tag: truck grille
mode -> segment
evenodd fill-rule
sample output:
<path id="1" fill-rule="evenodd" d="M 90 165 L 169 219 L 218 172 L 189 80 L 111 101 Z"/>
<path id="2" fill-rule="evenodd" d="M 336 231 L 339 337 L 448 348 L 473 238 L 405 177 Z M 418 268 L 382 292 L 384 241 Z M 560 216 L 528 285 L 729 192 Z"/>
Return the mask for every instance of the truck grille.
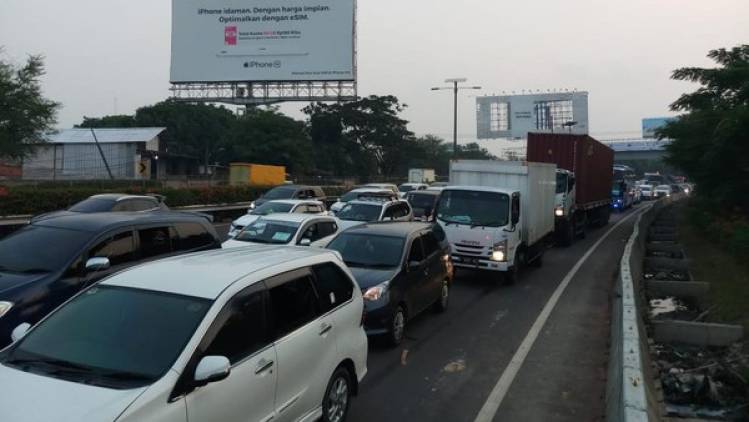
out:
<path id="1" fill-rule="evenodd" d="M 489 248 L 481 246 L 477 246 L 464 244 L 454 244 L 454 252 L 457 254 L 463 255 L 478 256 L 482 257 L 489 256 L 490 254 Z"/>

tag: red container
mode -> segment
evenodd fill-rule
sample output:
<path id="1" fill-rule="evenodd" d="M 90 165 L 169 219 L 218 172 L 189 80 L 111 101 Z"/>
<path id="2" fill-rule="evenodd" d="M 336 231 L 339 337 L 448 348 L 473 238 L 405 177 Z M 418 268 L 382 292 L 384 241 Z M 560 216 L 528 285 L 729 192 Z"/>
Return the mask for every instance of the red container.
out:
<path id="1" fill-rule="evenodd" d="M 527 161 L 532 162 L 554 163 L 559 168 L 574 172 L 576 177 L 576 200 L 578 208 L 587 208 L 602 202 L 608 203 L 610 201 L 614 155 L 613 150 L 595 139 L 587 135 L 560 134 L 548 133 L 529 133 L 527 143 Z"/>

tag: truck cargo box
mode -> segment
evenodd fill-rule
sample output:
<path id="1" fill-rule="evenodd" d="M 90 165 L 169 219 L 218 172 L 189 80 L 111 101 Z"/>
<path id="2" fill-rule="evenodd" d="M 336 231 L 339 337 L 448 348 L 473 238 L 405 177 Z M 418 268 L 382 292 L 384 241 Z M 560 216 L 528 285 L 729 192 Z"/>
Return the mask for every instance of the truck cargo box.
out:
<path id="1" fill-rule="evenodd" d="M 610 201 L 614 153 L 612 149 L 593 138 L 587 135 L 543 133 L 529 133 L 527 143 L 527 160 L 531 162 L 556 164 L 558 168 L 564 169 L 575 173 L 577 194 L 576 199 L 578 208 L 585 208 L 593 204 Z"/>
<path id="2" fill-rule="evenodd" d="M 246 185 L 262 187 L 270 187 L 284 184 L 286 177 L 286 170 L 284 166 L 279 166 L 243 163 L 230 163 L 230 185 L 234 186 L 239 185 Z"/>
<path id="3" fill-rule="evenodd" d="M 521 209 L 524 216 L 521 229 L 524 237 L 529 244 L 533 244 L 554 231 L 554 210 L 556 175 L 556 166 L 542 163 L 530 163 L 503 161 L 475 160 L 456 160 L 451 162 L 450 169 L 450 186 L 466 186 L 487 187 L 515 191 L 519 191 L 521 195 Z"/>

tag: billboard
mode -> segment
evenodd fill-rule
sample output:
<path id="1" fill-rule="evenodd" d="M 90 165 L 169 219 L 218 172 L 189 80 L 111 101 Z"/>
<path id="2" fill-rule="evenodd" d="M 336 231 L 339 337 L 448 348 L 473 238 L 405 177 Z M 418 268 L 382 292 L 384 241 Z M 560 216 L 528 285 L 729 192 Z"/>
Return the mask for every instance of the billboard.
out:
<path id="1" fill-rule="evenodd" d="M 655 138 L 656 136 L 655 131 L 666 125 L 668 123 L 677 120 L 673 117 L 661 117 L 659 118 L 646 118 L 642 119 L 642 138 Z"/>
<path id="2" fill-rule="evenodd" d="M 528 132 L 552 132 L 580 134 L 588 134 L 589 130 L 588 121 L 588 92 L 566 92 L 565 93 L 527 94 L 478 97 L 476 101 L 477 105 L 477 139 L 496 139 L 500 138 L 517 139 L 526 139 Z"/>
<path id="3" fill-rule="evenodd" d="M 355 0 L 288 0 L 281 2 L 273 0 L 172 0 L 172 49 L 170 82 L 175 83 L 273 81 L 350 81 L 355 80 L 354 53 Z"/>

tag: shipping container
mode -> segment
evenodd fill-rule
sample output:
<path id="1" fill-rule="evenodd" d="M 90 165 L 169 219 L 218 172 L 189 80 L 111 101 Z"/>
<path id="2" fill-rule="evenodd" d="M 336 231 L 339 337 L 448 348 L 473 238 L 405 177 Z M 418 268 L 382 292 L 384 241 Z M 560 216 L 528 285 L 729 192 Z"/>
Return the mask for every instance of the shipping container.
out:
<path id="1" fill-rule="evenodd" d="M 602 202 L 608 204 L 610 200 L 612 180 L 612 171 L 614 159 L 614 153 L 612 149 L 593 138 L 587 135 L 541 133 L 528 133 L 527 158 L 528 162 L 551 163 L 556 164 L 558 168 L 574 172 L 576 181 L 576 203 L 578 208 L 588 208 Z"/>
<path id="2" fill-rule="evenodd" d="M 230 163 L 230 183 L 232 186 L 241 185 L 246 185 L 262 187 L 268 187 L 282 185 L 286 179 L 286 170 L 284 166 L 279 166 L 243 163 Z"/>

